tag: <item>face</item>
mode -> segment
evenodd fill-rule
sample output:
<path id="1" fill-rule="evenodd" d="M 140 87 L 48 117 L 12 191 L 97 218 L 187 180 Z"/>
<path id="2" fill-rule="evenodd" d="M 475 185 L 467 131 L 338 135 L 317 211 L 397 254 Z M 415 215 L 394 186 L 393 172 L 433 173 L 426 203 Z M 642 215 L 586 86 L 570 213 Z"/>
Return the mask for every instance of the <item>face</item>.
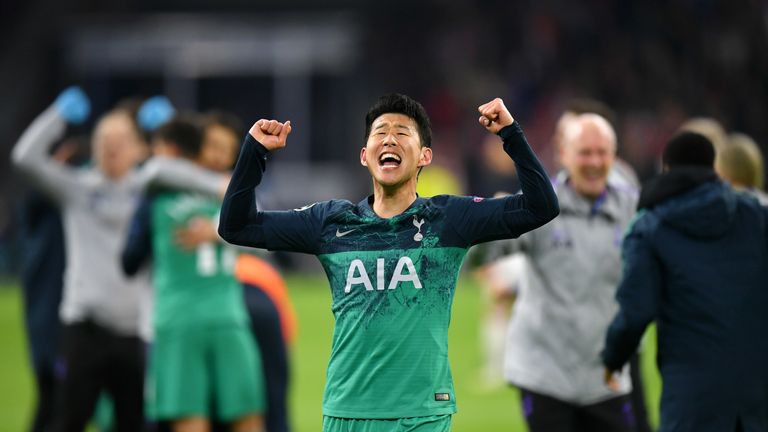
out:
<path id="1" fill-rule="evenodd" d="M 606 190 L 608 176 L 615 158 L 615 144 L 610 136 L 593 124 L 583 122 L 583 126 L 579 132 L 570 136 L 566 135 L 562 141 L 560 152 L 561 163 L 569 173 L 569 182 L 576 192 L 585 197 L 595 199 Z"/>
<path id="2" fill-rule="evenodd" d="M 402 114 L 387 113 L 376 118 L 372 124 L 370 133 L 365 147 L 361 150 L 360 159 L 362 165 L 367 167 L 376 183 L 385 187 L 394 187 L 402 185 L 410 181 L 415 181 L 419 168 L 431 164 L 432 154 L 431 148 L 422 147 L 416 121 Z"/>
<path id="3" fill-rule="evenodd" d="M 97 167 L 108 177 L 115 179 L 119 179 L 129 172 L 141 159 L 144 154 L 146 146 L 128 115 L 123 113 L 114 113 L 100 120 L 94 132 L 92 143 L 93 157 Z"/>
<path id="4" fill-rule="evenodd" d="M 232 130 L 219 125 L 214 124 L 206 128 L 203 140 L 200 157 L 200 163 L 207 168 L 216 171 L 226 171 L 231 169 L 234 164 L 239 148 L 239 138 Z"/>

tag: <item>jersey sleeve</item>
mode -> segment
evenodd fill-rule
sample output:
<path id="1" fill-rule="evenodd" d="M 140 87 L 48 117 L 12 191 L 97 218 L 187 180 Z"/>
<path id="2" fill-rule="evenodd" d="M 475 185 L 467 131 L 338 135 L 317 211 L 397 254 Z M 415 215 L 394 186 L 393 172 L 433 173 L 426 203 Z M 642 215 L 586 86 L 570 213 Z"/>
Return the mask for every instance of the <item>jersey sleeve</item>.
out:
<path id="1" fill-rule="evenodd" d="M 140 202 L 136 209 L 130 224 L 128 235 L 123 249 L 121 255 L 121 264 L 124 274 L 128 276 L 134 276 L 151 258 L 152 253 L 151 226 L 151 201 L 148 197 L 144 197 Z"/>
<path id="2" fill-rule="evenodd" d="M 319 203 L 299 209 L 286 211 L 259 211 L 254 190 L 261 182 L 266 166 L 266 157 L 269 151 L 248 134 L 243 145 L 223 201 L 218 231 L 220 236 L 226 241 L 236 245 L 276 250 L 314 254 L 319 250 L 320 236 L 326 210 L 330 203 Z"/>
<path id="3" fill-rule="evenodd" d="M 503 149 L 515 162 L 522 190 L 520 194 L 500 198 L 486 199 L 474 197 L 453 197 L 450 215 L 452 224 L 457 234 L 468 246 L 489 241 L 514 238 L 543 225 L 559 215 L 559 207 L 557 197 L 545 170 L 531 149 L 520 126 L 516 122 L 501 130 L 499 134 L 503 140 Z"/>
<path id="4" fill-rule="evenodd" d="M 57 161 L 49 155 L 49 151 L 55 142 L 63 136 L 66 128 L 66 123 L 54 106 L 51 106 L 38 116 L 24 132 L 12 150 L 12 162 L 33 180 L 39 188 L 59 203 L 69 201 L 78 192 L 78 176 L 75 169 Z"/>

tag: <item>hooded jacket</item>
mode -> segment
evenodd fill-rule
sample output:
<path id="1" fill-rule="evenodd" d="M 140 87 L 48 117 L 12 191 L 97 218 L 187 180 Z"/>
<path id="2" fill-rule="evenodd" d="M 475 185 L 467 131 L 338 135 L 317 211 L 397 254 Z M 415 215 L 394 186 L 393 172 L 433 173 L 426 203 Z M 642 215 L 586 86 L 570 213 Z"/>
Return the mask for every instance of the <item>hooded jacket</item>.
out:
<path id="1" fill-rule="evenodd" d="M 738 193 L 718 180 L 712 170 L 692 167 L 674 169 L 651 182 L 642 192 L 639 205 L 641 210 L 623 242 L 624 273 L 617 294 L 620 309 L 609 328 L 602 357 L 606 367 L 615 371 L 623 365 L 634 350 L 648 324 L 656 320 L 658 333 L 658 364 L 664 384 L 661 402 L 661 431 L 733 431 L 740 422 L 744 431 L 768 431 L 768 210 L 751 197 Z"/>

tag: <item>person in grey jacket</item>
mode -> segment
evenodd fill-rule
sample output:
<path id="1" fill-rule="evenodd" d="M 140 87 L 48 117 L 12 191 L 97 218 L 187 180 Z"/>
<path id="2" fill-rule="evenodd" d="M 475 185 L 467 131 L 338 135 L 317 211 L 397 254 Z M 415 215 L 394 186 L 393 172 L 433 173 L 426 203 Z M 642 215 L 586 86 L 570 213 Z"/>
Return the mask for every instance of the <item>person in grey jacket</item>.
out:
<path id="1" fill-rule="evenodd" d="M 755 432 L 768 430 L 768 244 L 768 209 L 751 196 L 736 191 L 718 179 L 713 168 L 716 152 L 708 139 L 696 133 L 683 132 L 668 142 L 663 155 L 665 172 L 644 186 L 639 201 L 640 213 L 626 236 L 623 247 L 624 271 L 617 295 L 620 308 L 608 330 L 602 355 L 606 382 L 612 382 L 612 372 L 623 367 L 650 322 L 657 321 L 658 364 L 663 383 L 660 411 L 660 432 Z"/>
<path id="2" fill-rule="evenodd" d="M 499 246 L 525 254 L 527 263 L 509 325 L 505 362 L 505 379 L 521 390 L 523 411 L 531 431 L 634 431 L 634 420 L 628 395 L 631 387 L 628 373 L 621 373 L 619 386 L 613 391 L 601 382 L 603 371 L 599 355 L 606 328 L 617 308 L 614 296 L 621 269 L 619 252 L 623 234 L 635 212 L 637 191 L 611 173 L 616 150 L 616 135 L 610 124 L 600 115 L 587 113 L 573 116 L 565 127 L 560 142 L 559 154 L 564 169 L 553 182 L 561 207 L 561 215 L 549 224 Z"/>
<path id="3" fill-rule="evenodd" d="M 82 122 L 90 111 L 87 97 L 78 87 L 68 89 L 26 129 L 12 151 L 12 161 L 57 203 L 62 212 L 66 249 L 66 265 L 63 298 L 60 309 L 60 317 L 64 325 L 61 346 L 62 363 L 59 369 L 62 375 L 54 416 L 54 432 L 79 432 L 84 430 L 101 390 L 107 390 L 115 405 L 117 432 L 136 432 L 143 428 L 144 347 L 139 335 L 140 324 L 146 311 L 141 306 L 150 286 L 148 276 L 128 280 L 119 267 L 119 254 L 138 195 L 150 184 L 165 184 L 215 195 L 221 194 L 227 181 L 225 177 L 206 172 L 181 161 L 155 159 L 135 168 L 143 154 L 142 139 L 131 113 L 120 109 L 109 112 L 97 122 L 92 139 L 93 167 L 77 170 L 53 159 L 47 150 L 65 134 L 67 125 Z"/>

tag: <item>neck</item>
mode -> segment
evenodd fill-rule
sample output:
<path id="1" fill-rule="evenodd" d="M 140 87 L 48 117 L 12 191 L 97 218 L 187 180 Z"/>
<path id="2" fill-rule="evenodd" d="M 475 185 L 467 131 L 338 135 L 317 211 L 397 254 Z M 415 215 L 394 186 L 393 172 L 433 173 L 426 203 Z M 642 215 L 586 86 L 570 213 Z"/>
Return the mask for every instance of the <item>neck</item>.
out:
<path id="1" fill-rule="evenodd" d="M 398 215 L 404 212 L 417 198 L 415 180 L 412 185 L 410 182 L 404 185 L 388 188 L 374 182 L 374 200 L 372 208 L 377 215 L 382 218 L 390 218 Z"/>

